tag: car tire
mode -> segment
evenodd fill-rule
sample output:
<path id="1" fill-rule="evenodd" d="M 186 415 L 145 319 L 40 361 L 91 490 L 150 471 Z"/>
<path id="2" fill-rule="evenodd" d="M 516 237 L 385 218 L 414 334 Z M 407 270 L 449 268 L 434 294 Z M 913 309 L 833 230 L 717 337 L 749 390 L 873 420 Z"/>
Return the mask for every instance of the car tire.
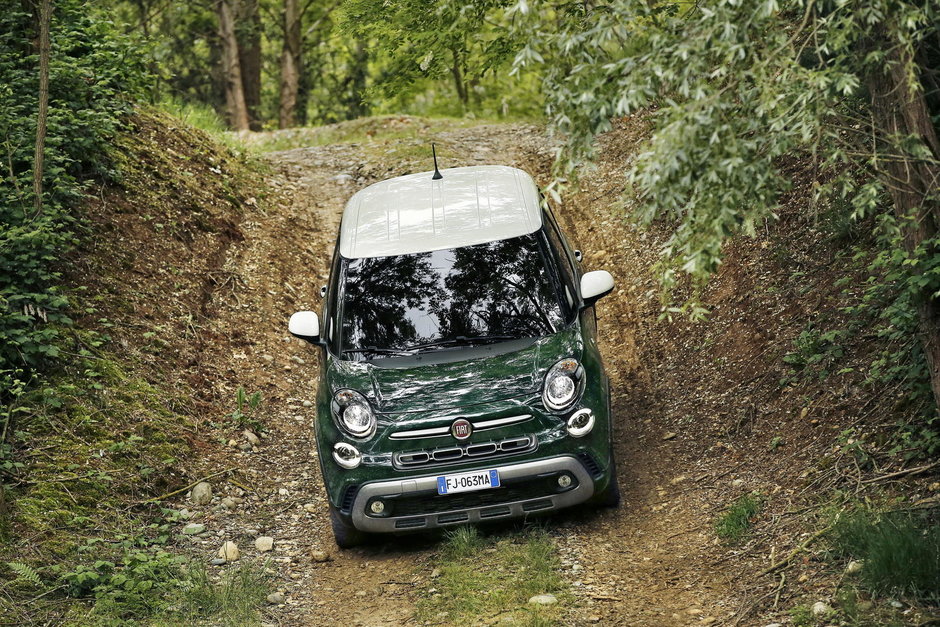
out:
<path id="1" fill-rule="evenodd" d="M 330 504 L 330 521 L 336 545 L 342 549 L 352 548 L 363 544 L 368 540 L 368 535 L 345 522 L 337 509 Z"/>
<path id="2" fill-rule="evenodd" d="M 610 468 L 611 476 L 607 486 L 603 491 L 597 494 L 594 498 L 594 502 L 601 507 L 615 508 L 621 503 L 621 495 L 617 475 L 616 460 L 611 450 L 611 464 Z"/>

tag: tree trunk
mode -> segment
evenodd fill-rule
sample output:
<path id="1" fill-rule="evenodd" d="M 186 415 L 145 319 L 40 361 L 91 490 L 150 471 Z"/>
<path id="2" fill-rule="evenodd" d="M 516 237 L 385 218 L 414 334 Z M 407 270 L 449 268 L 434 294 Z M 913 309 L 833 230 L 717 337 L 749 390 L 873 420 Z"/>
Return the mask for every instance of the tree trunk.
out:
<path id="1" fill-rule="evenodd" d="M 281 58 L 280 94 L 279 113 L 279 128 L 288 128 L 296 124 L 296 110 L 302 62 L 301 16 L 297 0 L 284 0 L 283 23 L 283 31 L 284 35 Z"/>
<path id="2" fill-rule="evenodd" d="M 456 48 L 452 49 L 453 63 L 451 69 L 452 76 L 453 76 L 458 97 L 463 108 L 466 109 L 468 104 L 468 94 L 461 67 L 460 56 L 459 52 Z"/>
<path id="3" fill-rule="evenodd" d="M 259 9 L 259 0 L 243 0 L 238 6 L 237 17 L 238 28 L 236 33 L 238 41 L 239 60 L 241 69 L 243 92 L 251 130 L 260 131 L 262 127 L 260 116 L 261 96 L 261 71 L 262 67 L 261 52 L 261 38 L 262 28 Z"/>
<path id="4" fill-rule="evenodd" d="M 226 106 L 230 126 L 235 130 L 249 130 L 249 120 L 244 92 L 242 75 L 239 58 L 239 48 L 236 36 L 234 16 L 230 0 L 218 0 L 216 5 L 219 21 L 219 34 L 222 45 L 222 59 Z"/>
<path id="5" fill-rule="evenodd" d="M 940 199 L 936 196 L 940 185 L 940 140 L 932 123 L 922 86 L 918 83 L 912 84 L 908 70 L 913 62 L 902 46 L 886 40 L 883 49 L 891 50 L 886 68 L 868 77 L 877 129 L 885 139 L 875 147 L 880 153 L 889 152 L 887 157 L 879 160 L 877 166 L 881 175 L 890 191 L 896 214 L 904 230 L 905 247 L 910 254 L 940 233 Z M 936 286 L 925 288 L 918 302 L 919 328 L 930 376 L 930 382 L 936 403 L 940 408 L 940 300 L 933 295 L 937 291 Z M 930 161 L 903 152 L 897 139 L 910 136 L 919 138 L 932 154 Z M 940 255 L 935 241 L 927 254 Z"/>
<path id="6" fill-rule="evenodd" d="M 48 97 L 50 50 L 50 38 L 49 33 L 51 14 L 51 0 L 41 0 L 39 8 L 39 39 L 38 43 L 39 59 L 39 100 L 34 158 L 33 179 L 33 186 L 35 209 L 35 215 L 40 216 L 43 211 L 43 196 L 44 152 L 48 112 Z"/>

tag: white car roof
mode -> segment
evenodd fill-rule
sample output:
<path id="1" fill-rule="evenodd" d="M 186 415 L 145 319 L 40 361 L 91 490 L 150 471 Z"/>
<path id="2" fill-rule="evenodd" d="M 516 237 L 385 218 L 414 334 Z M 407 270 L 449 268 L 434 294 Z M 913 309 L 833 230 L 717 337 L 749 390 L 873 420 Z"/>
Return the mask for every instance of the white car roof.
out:
<path id="1" fill-rule="evenodd" d="M 374 184 L 356 193 L 348 202 L 344 212 L 340 233 L 340 254 L 347 258 L 377 257 L 449 249 L 511 238 L 537 231 L 542 225 L 539 190 L 530 175 L 519 169 L 506 166 L 472 166 L 441 170 L 442 179 L 432 180 L 433 171 L 397 177 Z"/>

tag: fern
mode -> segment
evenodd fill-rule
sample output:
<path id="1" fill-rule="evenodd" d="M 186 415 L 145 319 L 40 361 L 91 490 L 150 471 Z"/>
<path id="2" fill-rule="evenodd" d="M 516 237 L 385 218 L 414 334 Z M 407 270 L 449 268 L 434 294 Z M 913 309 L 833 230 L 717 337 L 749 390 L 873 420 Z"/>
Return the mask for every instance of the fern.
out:
<path id="1" fill-rule="evenodd" d="M 7 565 L 17 576 L 13 583 L 23 581 L 33 584 L 37 588 L 42 587 L 42 582 L 37 572 L 31 567 L 29 565 L 17 562 L 7 562 Z"/>

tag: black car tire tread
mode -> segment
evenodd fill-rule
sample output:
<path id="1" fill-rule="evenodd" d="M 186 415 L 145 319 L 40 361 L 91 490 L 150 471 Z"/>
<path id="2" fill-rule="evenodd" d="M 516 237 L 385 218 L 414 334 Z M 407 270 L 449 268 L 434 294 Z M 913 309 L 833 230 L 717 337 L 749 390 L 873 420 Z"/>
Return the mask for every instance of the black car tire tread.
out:
<path id="1" fill-rule="evenodd" d="M 368 535 L 345 522 L 337 509 L 331 505 L 330 508 L 330 521 L 336 545 L 342 549 L 354 548 L 363 544 L 367 541 Z"/>

